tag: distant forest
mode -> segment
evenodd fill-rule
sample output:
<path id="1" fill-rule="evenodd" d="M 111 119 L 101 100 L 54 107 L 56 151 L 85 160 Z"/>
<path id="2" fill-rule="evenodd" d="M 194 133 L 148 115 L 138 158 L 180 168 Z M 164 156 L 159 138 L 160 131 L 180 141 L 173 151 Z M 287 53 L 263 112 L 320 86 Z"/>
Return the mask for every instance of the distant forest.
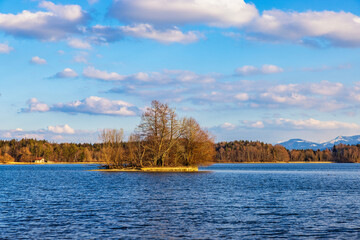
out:
<path id="1" fill-rule="evenodd" d="M 262 162 L 325 162 L 348 163 L 360 163 L 360 144 L 351 146 L 342 144 L 337 145 L 329 149 L 315 151 L 310 149 L 306 150 L 288 150 L 284 147 L 280 145 L 273 145 L 260 142 L 240 141 L 234 141 L 230 142 L 222 142 L 215 144 L 216 155 L 215 162 L 231 162 L 235 163 Z"/>
<path id="2" fill-rule="evenodd" d="M 289 151 L 280 145 L 273 145 L 260 142 L 240 141 L 233 141 L 231 142 L 222 142 L 214 144 L 215 155 L 214 159 L 208 159 L 209 162 L 226 163 L 279 162 L 318 162 L 325 161 L 341 163 L 356 163 L 360 162 L 360 145 L 356 145 L 352 146 L 340 144 L 332 148 L 321 151 L 307 150 L 293 150 Z M 104 162 L 103 155 L 103 150 L 106 144 L 100 143 L 95 144 L 55 143 L 51 143 L 43 140 L 25 139 L 20 140 L 0 141 L 0 162 L 33 162 L 38 158 L 43 158 L 47 161 L 56 162 Z M 129 143 L 123 142 L 124 150 L 128 147 Z"/>

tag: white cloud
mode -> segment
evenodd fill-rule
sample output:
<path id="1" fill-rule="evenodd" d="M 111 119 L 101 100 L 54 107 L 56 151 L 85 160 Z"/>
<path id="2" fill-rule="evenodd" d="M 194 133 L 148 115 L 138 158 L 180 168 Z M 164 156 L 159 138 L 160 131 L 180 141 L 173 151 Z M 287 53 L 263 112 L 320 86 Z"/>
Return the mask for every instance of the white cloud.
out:
<path id="1" fill-rule="evenodd" d="M 282 68 L 278 67 L 279 66 L 265 64 L 260 68 L 258 68 L 254 66 L 249 65 L 237 68 L 236 71 L 236 73 L 243 76 L 247 76 L 261 74 L 271 74 L 280 73 L 284 71 Z"/>
<path id="2" fill-rule="evenodd" d="M 68 41 L 68 45 L 73 48 L 80 49 L 91 49 L 91 44 L 86 41 L 76 38 L 69 38 Z"/>
<path id="3" fill-rule="evenodd" d="M 5 43 L 0 43 L 0 54 L 9 53 L 14 50 L 14 49 L 7 44 Z"/>
<path id="4" fill-rule="evenodd" d="M 25 138 L 29 139 L 46 140 L 53 142 L 57 142 L 59 143 L 63 142 L 88 143 L 93 143 L 98 142 L 99 131 L 81 130 L 75 130 L 65 124 L 66 125 L 54 126 L 50 126 L 45 129 L 31 130 L 23 130 L 19 131 L 18 129 L 8 130 L 0 130 L 0 139 L 17 139 L 19 140 Z"/>
<path id="5" fill-rule="evenodd" d="M 273 87 L 270 87 L 269 90 L 270 92 L 281 93 L 297 92 L 301 89 L 299 85 L 297 84 L 280 84 L 282 85 L 277 85 Z"/>
<path id="6" fill-rule="evenodd" d="M 232 130 L 236 128 L 236 125 L 235 125 L 231 123 L 226 122 L 220 126 L 221 128 L 229 130 Z"/>
<path id="7" fill-rule="evenodd" d="M 85 99 L 72 102 L 68 103 L 60 103 L 56 104 L 51 107 L 51 111 L 56 111 L 70 113 L 74 114 L 76 113 L 80 113 L 98 115 L 104 115 L 127 116 L 132 116 L 136 115 L 135 109 L 132 104 L 119 100 L 111 100 L 104 98 L 92 96 Z"/>
<path id="8" fill-rule="evenodd" d="M 284 71 L 282 68 L 278 67 L 279 66 L 264 64 L 266 65 L 263 65 L 261 69 L 261 73 L 265 74 L 269 74 L 280 73 Z"/>
<path id="9" fill-rule="evenodd" d="M 247 76 L 248 75 L 258 74 L 259 73 L 259 69 L 253 66 L 247 65 L 246 66 L 240 67 L 236 69 L 236 72 L 241 75 Z"/>
<path id="10" fill-rule="evenodd" d="M 258 11 L 254 5 L 245 3 L 243 0 L 224 0 L 220 1 L 212 0 L 170 0 L 116 0 L 110 10 L 110 14 L 122 21 L 133 22 L 138 22 L 162 25 L 203 24 L 219 27 L 229 27 L 234 26 L 239 27 L 249 23 L 251 21 L 258 16 Z"/>
<path id="11" fill-rule="evenodd" d="M 248 101 L 250 98 L 248 93 L 239 93 L 235 95 L 235 99 L 241 101 Z"/>
<path id="12" fill-rule="evenodd" d="M 134 74 L 126 75 L 122 75 L 118 73 L 114 72 L 109 72 L 101 70 L 96 69 L 93 67 L 88 67 L 84 69 L 83 74 L 85 77 L 99 80 L 108 81 L 130 81 L 133 85 L 137 82 L 143 84 L 145 83 L 160 84 L 175 82 L 188 83 L 211 83 L 215 82 L 215 78 L 211 76 L 204 75 L 200 75 L 190 71 L 180 70 L 165 70 L 162 72 L 152 72 L 148 73 L 140 72 Z"/>
<path id="13" fill-rule="evenodd" d="M 325 46 L 330 45 L 344 47 L 360 47 L 360 17 L 351 13 L 340 11 L 341 12 L 327 11 L 313 11 L 299 12 L 291 11 L 287 12 L 279 10 L 264 10 L 260 16 L 257 9 L 253 4 L 246 3 L 242 0 L 224 0 L 220 1 L 212 0 L 174 0 L 170 1 L 166 0 L 115 0 L 110 9 L 110 15 L 124 22 L 139 24 L 145 23 L 157 26 L 204 25 L 215 27 L 236 27 L 240 29 L 244 29 L 248 34 L 243 36 L 251 40 L 253 39 L 276 42 L 283 41 L 288 41 L 299 44 L 315 46 Z M 239 34 L 231 32 L 225 35 L 239 38 Z"/>
<path id="14" fill-rule="evenodd" d="M 254 128 L 264 128 L 264 123 L 261 121 L 256 121 L 256 122 L 251 124 L 250 126 Z"/>
<path id="15" fill-rule="evenodd" d="M 63 71 L 56 73 L 54 77 L 57 78 L 73 78 L 78 76 L 78 74 L 73 70 L 69 68 L 65 68 Z"/>
<path id="16" fill-rule="evenodd" d="M 37 56 L 33 57 L 32 56 L 32 60 L 31 58 L 30 63 L 41 65 L 46 64 L 47 62 L 46 60 L 41 58 Z"/>
<path id="17" fill-rule="evenodd" d="M 263 122 L 261 121 L 248 121 L 246 120 L 241 122 L 246 126 L 244 127 L 251 128 L 263 128 L 265 127 Z"/>
<path id="18" fill-rule="evenodd" d="M 52 126 L 48 126 L 48 131 L 59 134 L 74 134 L 75 132 L 75 130 L 68 125 L 66 124 L 64 125 Z"/>
<path id="19" fill-rule="evenodd" d="M 133 116 L 137 114 L 138 109 L 131 104 L 124 101 L 118 100 L 111 100 L 104 98 L 93 96 L 87 98 L 67 103 L 60 103 L 49 105 L 40 102 L 35 98 L 30 99 L 27 103 L 29 104 L 28 108 L 22 109 L 21 112 L 47 112 L 51 111 L 56 112 L 62 112 L 71 114 L 75 114 L 80 113 L 94 115 L 102 115 L 125 116 Z M 59 130 L 61 127 L 52 127 L 47 130 Z M 69 129 L 64 124 L 63 129 Z"/>
<path id="20" fill-rule="evenodd" d="M 35 38 L 50 41 L 55 41 L 64 38 L 70 34 L 80 32 L 78 26 L 86 21 L 86 15 L 79 5 L 57 5 L 51 2 L 43 1 L 38 6 L 49 11 L 42 11 L 32 12 L 25 10 L 17 14 L 6 14 L 0 13 L 0 30 L 1 30 L 10 35 Z"/>
<path id="21" fill-rule="evenodd" d="M 85 77 L 99 80 L 108 81 L 120 81 L 125 80 L 126 76 L 121 75 L 115 72 L 107 73 L 109 72 L 99 70 L 94 68 L 95 67 L 88 67 L 84 69 L 83 74 Z"/>
<path id="22" fill-rule="evenodd" d="M 27 109 L 22 109 L 22 112 L 45 112 L 49 111 L 50 108 L 49 107 L 47 104 L 40 102 L 35 98 L 32 98 L 27 102 L 29 106 Z"/>
<path id="23" fill-rule="evenodd" d="M 216 80 L 216 76 L 208 75 L 202 75 L 195 73 L 191 71 L 181 70 L 164 70 L 162 78 L 167 79 L 165 78 L 170 78 L 174 79 L 172 81 L 184 83 L 206 83 L 204 84 L 210 83 L 214 83 Z M 161 73 L 156 73 L 158 74 L 153 73 L 153 76 L 150 77 L 154 79 L 152 80 L 153 82 L 156 78 L 160 77 Z"/>
<path id="24" fill-rule="evenodd" d="M 241 124 L 240 125 L 236 125 L 231 123 L 225 122 L 224 124 L 220 125 L 220 128 L 227 130 L 237 130 L 241 128 L 245 128 L 246 129 L 251 128 L 260 129 L 265 127 L 264 123 L 261 121 L 252 121 L 244 120 L 239 122 L 241 122 Z"/>
<path id="25" fill-rule="evenodd" d="M 127 26 L 111 27 L 99 25 L 94 25 L 91 29 L 93 36 L 89 39 L 93 42 L 97 44 L 112 42 L 122 39 L 126 36 L 137 38 L 142 38 L 154 40 L 165 44 L 178 43 L 186 44 L 195 42 L 204 36 L 200 32 L 194 31 L 182 32 L 179 28 L 175 27 L 164 29 L 157 29 L 152 26 L 153 25 L 140 23 Z"/>
<path id="26" fill-rule="evenodd" d="M 348 129 L 360 129 L 359 125 L 354 123 L 350 123 L 335 121 L 323 121 L 317 120 L 312 118 L 304 120 L 296 120 L 281 118 L 280 118 L 275 121 L 276 126 L 277 125 L 288 126 L 297 129 L 312 129 L 321 130 Z"/>
<path id="27" fill-rule="evenodd" d="M 308 98 L 305 96 L 298 93 L 290 93 L 285 95 L 281 95 L 274 93 L 271 92 L 261 93 L 260 97 L 266 100 L 276 103 L 282 103 L 292 105 L 303 105 L 306 103 L 307 103 Z"/>
<path id="28" fill-rule="evenodd" d="M 57 5 L 51 2 L 47 1 L 42 1 L 39 6 L 48 10 L 53 14 L 56 16 L 60 17 L 61 19 L 65 19 L 71 21 L 75 21 L 82 18 L 83 17 L 83 13 L 80 5 Z"/>
<path id="29" fill-rule="evenodd" d="M 322 40 L 326 40 L 330 45 L 350 47 L 355 46 L 360 46 L 360 18 L 354 14 L 343 12 L 324 11 L 318 12 L 314 11 L 300 12 L 286 12 L 278 10 L 270 10 L 268 11 L 264 11 L 261 17 L 257 18 L 254 24 L 250 24 L 247 30 L 250 33 L 257 33 L 261 34 L 260 38 L 266 40 L 267 38 L 270 40 L 288 40 L 299 43 L 306 44 L 317 44 Z M 316 39 L 314 41 L 308 38 Z"/>
<path id="30" fill-rule="evenodd" d="M 314 83 L 310 85 L 310 91 L 316 94 L 331 96 L 329 95 L 335 95 L 337 94 L 344 89 L 344 87 L 342 83 L 333 83 L 326 81 L 322 81 L 318 83 Z"/>
<path id="31" fill-rule="evenodd" d="M 168 29 L 161 31 L 154 29 L 152 25 L 146 24 L 135 24 L 137 25 L 120 27 L 124 35 L 126 35 L 138 38 L 145 38 L 154 40 L 159 42 L 166 43 L 184 43 L 182 44 L 197 42 L 200 36 L 201 36 L 198 32 L 192 31 L 185 33 L 176 28 L 172 29 Z"/>

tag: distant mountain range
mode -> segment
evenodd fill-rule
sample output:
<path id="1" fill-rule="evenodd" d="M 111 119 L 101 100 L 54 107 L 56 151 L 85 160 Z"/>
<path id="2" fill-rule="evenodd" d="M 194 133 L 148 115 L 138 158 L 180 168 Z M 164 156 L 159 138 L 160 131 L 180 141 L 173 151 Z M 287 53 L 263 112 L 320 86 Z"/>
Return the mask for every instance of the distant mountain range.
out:
<path id="1" fill-rule="evenodd" d="M 281 145 L 290 150 L 295 149 L 311 149 L 315 150 L 319 149 L 322 150 L 327 148 L 331 148 L 335 145 L 341 144 L 353 145 L 360 144 L 360 135 L 355 135 L 357 136 L 339 136 L 332 140 L 327 142 L 319 143 L 312 142 L 300 139 L 292 139 L 285 142 L 279 143 Z"/>

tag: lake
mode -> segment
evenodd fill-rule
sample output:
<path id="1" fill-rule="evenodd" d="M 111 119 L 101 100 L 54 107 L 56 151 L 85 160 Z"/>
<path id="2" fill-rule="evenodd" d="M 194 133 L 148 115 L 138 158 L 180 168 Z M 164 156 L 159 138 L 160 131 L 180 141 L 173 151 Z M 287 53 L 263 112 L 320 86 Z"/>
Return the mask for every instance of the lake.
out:
<path id="1" fill-rule="evenodd" d="M 96 165 L 0 165 L 0 239 L 164 239 L 256 239 L 273 238 L 300 239 L 315 238 L 360 239 L 360 164 L 217 164 L 206 168 L 200 168 L 205 172 L 193 173 L 159 173 L 91 172 L 86 170 L 98 168 Z"/>

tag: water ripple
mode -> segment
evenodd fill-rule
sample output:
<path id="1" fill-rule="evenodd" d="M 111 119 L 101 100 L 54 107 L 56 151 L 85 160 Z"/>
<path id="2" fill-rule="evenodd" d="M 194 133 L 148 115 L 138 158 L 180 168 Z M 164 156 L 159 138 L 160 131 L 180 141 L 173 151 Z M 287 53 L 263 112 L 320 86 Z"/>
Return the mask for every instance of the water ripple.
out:
<path id="1" fill-rule="evenodd" d="M 326 164 L 322 165 L 306 164 L 263 164 L 225 165 L 221 164 L 205 168 L 213 172 L 199 173 L 112 173 L 90 172 L 84 170 L 96 168 L 96 166 L 74 165 L 16 166 L 0 166 L 0 239 L 192 239 L 281 239 L 306 239 L 310 238 L 341 239 L 360 239 L 360 168 L 359 164 Z"/>

